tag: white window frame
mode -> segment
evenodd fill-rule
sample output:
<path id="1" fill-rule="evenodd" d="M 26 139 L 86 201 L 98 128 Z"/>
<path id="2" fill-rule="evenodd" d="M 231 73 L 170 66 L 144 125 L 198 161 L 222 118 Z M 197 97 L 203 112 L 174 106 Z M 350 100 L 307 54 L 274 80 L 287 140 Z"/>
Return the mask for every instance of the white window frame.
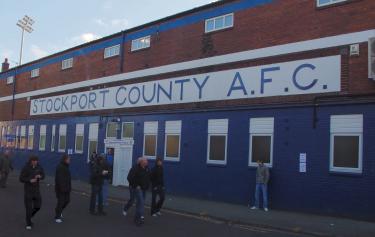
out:
<path id="1" fill-rule="evenodd" d="M 11 126 L 7 126 L 6 137 L 7 137 L 6 140 L 6 147 L 11 147 L 12 143 L 11 142 L 10 143 L 11 139 L 9 139 L 11 135 L 12 131 L 12 127 Z"/>
<path id="2" fill-rule="evenodd" d="M 147 36 L 135 39 L 131 41 L 131 51 L 133 52 L 138 50 L 147 48 L 151 47 L 151 35 L 149 35 Z M 149 43 L 148 44 L 144 44 L 140 42 L 143 40 L 146 40 L 147 39 Z"/>
<path id="3" fill-rule="evenodd" d="M 134 131 L 134 122 L 124 122 L 122 123 L 121 138 L 126 139 L 130 139 L 128 138 L 134 139 L 134 134 L 135 136 Z M 125 137 L 125 135 L 123 131 L 124 131 L 124 126 L 127 124 L 132 124 L 133 126 L 132 125 L 133 129 L 133 137 Z"/>
<path id="4" fill-rule="evenodd" d="M 27 144 L 26 129 L 26 125 L 22 125 L 20 131 L 21 129 L 20 134 L 20 149 L 25 149 L 27 148 Z M 21 146 L 22 142 L 22 138 L 23 138 L 25 143 Z"/>
<path id="5" fill-rule="evenodd" d="M 19 142 L 20 136 L 20 126 L 17 126 L 16 129 L 16 133 L 15 140 L 16 138 L 15 143 L 15 148 L 17 148 L 18 149 L 20 144 L 20 140 Z"/>
<path id="6" fill-rule="evenodd" d="M 96 141 L 97 144 L 96 147 L 95 151 L 97 152 L 98 150 L 98 142 L 99 124 L 97 123 L 90 123 L 89 126 L 89 134 L 88 139 L 87 154 L 88 152 L 87 162 L 91 161 L 90 160 L 90 155 L 91 157 L 90 150 L 90 141 Z"/>
<path id="7" fill-rule="evenodd" d="M 143 145 L 143 156 L 149 159 L 156 159 L 157 154 L 158 142 L 158 121 L 146 121 L 148 122 L 144 122 L 144 128 Z M 149 156 L 145 155 L 146 135 L 153 135 L 156 137 L 155 142 L 155 156 Z"/>
<path id="8" fill-rule="evenodd" d="M 317 2 L 317 6 L 320 7 L 331 5 L 336 4 L 341 2 L 345 2 L 349 0 L 329 0 L 329 2 L 327 3 L 322 4 L 321 5 L 320 0 L 316 0 Z"/>
<path id="9" fill-rule="evenodd" d="M 332 115 L 330 121 L 330 171 L 334 172 L 347 173 L 363 173 L 363 114 L 354 114 L 352 115 Z M 358 136 L 358 143 L 359 141 L 358 148 L 358 168 L 336 167 L 334 165 L 334 136 Z M 341 124 L 351 124 L 351 127 L 345 127 L 336 124 L 340 122 L 341 119 Z"/>
<path id="10" fill-rule="evenodd" d="M 180 161 L 181 153 L 181 138 L 182 122 L 181 120 L 178 120 L 174 121 L 166 121 L 165 124 L 165 135 L 164 155 L 164 159 L 169 161 L 173 161 L 177 162 Z M 168 157 L 167 154 L 167 138 L 169 135 L 174 136 L 179 136 L 178 153 L 178 157 Z"/>
<path id="11" fill-rule="evenodd" d="M 39 77 L 40 69 L 38 68 L 31 70 L 31 76 L 30 74 L 31 78 L 34 78 Z"/>
<path id="12" fill-rule="evenodd" d="M 56 139 L 56 125 L 52 125 L 51 138 L 51 145 L 50 143 L 51 152 L 54 152 L 55 151 Z"/>
<path id="13" fill-rule="evenodd" d="M 28 128 L 27 144 L 27 149 L 29 150 L 33 150 L 34 145 L 35 141 L 34 142 L 35 134 L 35 129 L 34 125 L 29 125 Z M 30 138 L 32 135 L 32 143 L 30 143 Z"/>
<path id="14" fill-rule="evenodd" d="M 67 147 L 67 124 L 61 124 L 59 125 L 59 129 L 58 146 L 58 152 L 64 152 L 65 154 Z M 65 136 L 65 149 L 60 149 L 61 136 Z"/>
<path id="15" fill-rule="evenodd" d="M 207 164 L 211 164 L 226 165 L 227 163 L 227 159 L 228 139 L 228 132 L 229 120 L 227 119 L 211 119 L 209 120 L 208 121 L 208 128 L 207 149 Z M 211 147 L 210 146 L 211 136 L 224 136 L 225 138 L 225 158 L 223 161 L 211 160 L 210 159 L 210 151 Z"/>
<path id="16" fill-rule="evenodd" d="M 76 124 L 75 141 L 75 153 L 82 154 L 83 154 L 84 146 L 84 128 L 85 128 L 84 124 Z M 82 150 L 77 150 L 77 138 L 78 136 L 82 136 Z"/>
<path id="17" fill-rule="evenodd" d="M 117 139 L 117 134 L 118 128 L 117 130 L 118 126 L 118 122 L 108 122 L 106 128 L 106 138 L 109 139 Z M 114 137 L 110 136 L 108 136 L 108 133 L 109 129 L 108 129 L 110 124 L 115 124 L 116 126 L 115 132 L 116 134 Z"/>
<path id="18" fill-rule="evenodd" d="M 8 78 L 7 76 L 6 83 L 8 85 L 10 85 L 14 83 L 14 76 L 9 76 Z"/>
<path id="19" fill-rule="evenodd" d="M 262 118 L 250 118 L 249 135 L 250 137 L 249 142 L 249 157 L 248 166 L 251 167 L 257 167 L 258 165 L 256 162 L 252 161 L 252 145 L 253 137 L 256 136 L 269 136 L 271 137 L 270 150 L 270 163 L 264 163 L 267 167 L 272 168 L 273 166 L 273 158 L 274 130 L 274 118 L 272 117 L 264 117 Z"/>
<path id="20" fill-rule="evenodd" d="M 231 13 L 223 15 L 208 19 L 205 20 L 205 33 L 208 33 L 225 29 L 232 28 L 234 25 L 234 13 Z M 219 18 L 223 18 L 223 27 L 221 28 L 216 28 L 215 24 L 217 18 L 218 20 Z M 225 18 L 228 16 L 232 16 L 232 24 L 228 26 L 225 26 Z M 207 26 L 209 21 L 213 21 L 214 26 L 212 30 L 207 30 Z"/>
<path id="21" fill-rule="evenodd" d="M 47 125 L 40 125 L 39 140 L 39 147 L 39 151 L 45 151 L 46 149 L 47 134 L 46 130 L 47 132 Z M 40 141 L 42 140 L 41 138 L 44 134 L 45 140 L 44 147 L 41 147 L 41 143 Z"/>
<path id="22" fill-rule="evenodd" d="M 73 66 L 74 60 L 73 62 L 73 57 L 71 58 L 69 58 L 62 61 L 61 65 L 61 69 L 64 70 L 70 68 L 74 67 Z"/>
<path id="23" fill-rule="evenodd" d="M 116 44 L 118 45 L 111 46 L 104 49 L 104 58 L 108 58 L 116 56 L 120 54 L 120 44 Z"/>

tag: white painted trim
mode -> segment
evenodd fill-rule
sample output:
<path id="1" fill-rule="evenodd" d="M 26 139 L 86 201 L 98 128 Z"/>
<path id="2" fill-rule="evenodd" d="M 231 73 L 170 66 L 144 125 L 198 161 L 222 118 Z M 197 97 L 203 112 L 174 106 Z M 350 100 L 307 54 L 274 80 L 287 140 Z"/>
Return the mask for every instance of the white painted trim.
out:
<path id="1" fill-rule="evenodd" d="M 217 133 L 210 133 L 208 134 L 207 143 L 207 164 L 213 164 L 222 165 L 226 165 L 227 163 L 227 150 L 228 138 L 228 134 L 226 133 L 221 133 L 223 134 Z M 210 142 L 211 136 L 224 136 L 225 138 L 225 154 L 224 161 L 211 160 L 210 157 L 210 151 L 211 147 L 210 146 Z"/>
<path id="2" fill-rule="evenodd" d="M 348 1 L 346 0 L 330 0 L 330 2 L 323 4 L 322 5 L 319 1 L 321 0 L 317 0 L 317 7 L 321 7 L 335 4 L 342 2 Z"/>
<path id="3" fill-rule="evenodd" d="M 268 47 L 217 56 L 178 63 L 130 72 L 121 74 L 89 80 L 86 80 L 74 83 L 43 89 L 17 94 L 15 95 L 15 99 L 25 98 L 74 89 L 93 86 L 110 82 L 115 82 L 128 80 L 143 77 L 191 69 L 229 63 L 255 59 L 275 56 L 306 51 L 321 49 L 363 42 L 368 42 L 368 38 L 375 37 L 375 29 L 370 30 L 333 36 L 298 42 Z M 14 99 L 11 94 L 10 96 L 1 97 L 0 102 Z"/>

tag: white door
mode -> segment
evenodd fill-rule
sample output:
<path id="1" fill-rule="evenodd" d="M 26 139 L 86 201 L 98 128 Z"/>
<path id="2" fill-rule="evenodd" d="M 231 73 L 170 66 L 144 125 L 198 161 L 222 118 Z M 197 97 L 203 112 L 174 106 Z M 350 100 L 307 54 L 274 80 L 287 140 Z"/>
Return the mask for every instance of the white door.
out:
<path id="1" fill-rule="evenodd" d="M 128 186 L 127 176 L 130 169 L 132 165 L 132 151 L 131 147 L 116 147 L 115 150 L 114 160 L 113 175 L 113 185 L 116 186 L 120 186 L 118 185 L 124 186 Z"/>

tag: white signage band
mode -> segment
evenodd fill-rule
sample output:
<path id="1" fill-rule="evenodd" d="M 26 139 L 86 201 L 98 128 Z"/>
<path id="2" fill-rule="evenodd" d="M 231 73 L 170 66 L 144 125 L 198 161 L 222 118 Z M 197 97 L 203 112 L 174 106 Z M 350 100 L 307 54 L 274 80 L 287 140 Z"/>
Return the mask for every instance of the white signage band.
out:
<path id="1" fill-rule="evenodd" d="M 211 101 L 242 99 L 276 96 L 293 95 L 334 92 L 340 91 L 341 67 L 341 55 L 287 62 L 275 64 L 215 72 L 139 83 L 81 92 L 31 100 L 30 115 L 38 115 L 112 109 L 128 108 L 146 106 L 185 103 Z"/>

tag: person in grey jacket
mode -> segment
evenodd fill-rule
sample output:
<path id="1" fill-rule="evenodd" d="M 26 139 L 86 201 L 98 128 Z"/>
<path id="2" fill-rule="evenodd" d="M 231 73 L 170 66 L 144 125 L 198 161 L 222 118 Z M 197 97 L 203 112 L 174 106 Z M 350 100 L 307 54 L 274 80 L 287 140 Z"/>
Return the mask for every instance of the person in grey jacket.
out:
<path id="1" fill-rule="evenodd" d="M 268 167 L 264 165 L 263 161 L 258 160 L 260 161 L 257 161 L 258 165 L 256 172 L 256 182 L 255 199 L 255 203 L 253 207 L 250 209 L 258 209 L 259 207 L 259 200 L 260 192 L 262 192 L 263 200 L 263 207 L 264 211 L 268 211 L 268 197 L 267 186 L 269 179 L 270 176 Z"/>
<path id="2" fill-rule="evenodd" d="M 6 150 L 4 154 L 0 156 L 0 186 L 1 188 L 5 188 L 6 186 L 8 176 L 11 170 L 13 170 L 12 161 L 11 163 L 10 155 L 10 151 L 8 150 Z"/>

